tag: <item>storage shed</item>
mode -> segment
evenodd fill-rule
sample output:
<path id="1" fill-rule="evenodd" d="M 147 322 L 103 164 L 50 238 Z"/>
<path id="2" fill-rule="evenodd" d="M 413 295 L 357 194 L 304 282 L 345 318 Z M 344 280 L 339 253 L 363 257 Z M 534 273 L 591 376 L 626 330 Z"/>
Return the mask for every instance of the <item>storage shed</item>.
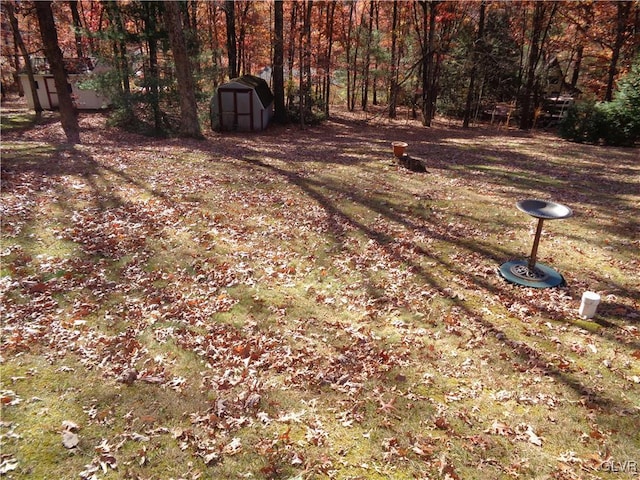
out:
<path id="1" fill-rule="evenodd" d="M 266 81 L 259 77 L 248 75 L 244 75 L 220 86 L 211 100 L 210 107 L 211 126 L 213 130 L 228 131 L 259 131 L 265 129 L 273 116 L 274 97 Z"/>
<path id="2" fill-rule="evenodd" d="M 69 89 L 76 108 L 90 110 L 107 108 L 111 102 L 91 87 L 86 87 L 83 83 L 101 70 L 95 68 L 93 60 L 86 58 L 69 58 L 64 60 L 64 64 L 67 75 Z M 37 94 L 41 107 L 46 110 L 52 110 L 58 108 L 58 94 L 56 89 L 53 75 L 49 72 L 48 65 L 44 59 L 31 59 L 34 69 L 34 79 L 36 84 Z M 26 101 L 29 108 L 34 109 L 34 100 L 26 72 L 18 75 L 24 92 Z"/>

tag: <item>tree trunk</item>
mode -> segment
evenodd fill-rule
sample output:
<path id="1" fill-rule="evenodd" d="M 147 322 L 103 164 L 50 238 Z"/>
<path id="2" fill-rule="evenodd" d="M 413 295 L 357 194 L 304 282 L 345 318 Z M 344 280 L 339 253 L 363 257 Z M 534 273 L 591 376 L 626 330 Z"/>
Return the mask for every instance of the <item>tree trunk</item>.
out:
<path id="1" fill-rule="evenodd" d="M 72 15 L 73 26 L 74 32 L 76 49 L 77 57 L 80 58 L 84 57 L 81 32 L 82 26 L 80 16 L 78 10 L 78 0 L 69 0 L 68 2 Z"/>
<path id="2" fill-rule="evenodd" d="M 465 108 L 463 119 L 463 128 L 468 128 L 472 114 L 473 108 L 473 99 L 475 95 L 475 79 L 477 72 L 477 66 L 480 59 L 478 54 L 483 42 L 486 5 L 486 1 L 482 0 L 480 7 L 478 29 L 476 40 L 474 44 L 471 56 L 472 56 L 472 64 Z"/>
<path id="3" fill-rule="evenodd" d="M 113 47 L 116 69 L 119 81 L 120 97 L 118 101 L 120 107 L 125 114 L 127 118 L 126 122 L 134 121 L 134 115 L 131 102 L 131 92 L 129 74 L 129 66 L 127 56 L 127 50 L 125 38 L 126 34 L 123 23 L 120 8 L 116 1 L 108 1 L 106 4 L 107 15 L 113 27 L 114 31 Z"/>
<path id="4" fill-rule="evenodd" d="M 351 93 L 351 97 L 347 99 L 349 103 L 348 107 L 349 111 L 354 111 L 355 107 L 357 92 L 356 88 L 358 75 L 357 68 L 357 63 L 360 40 L 358 32 L 359 28 L 356 26 L 355 46 L 353 50 L 353 54 L 349 62 L 348 69 L 351 73 L 351 83 L 348 89 Z M 351 29 L 352 27 L 352 16 L 350 13 L 350 37 L 349 41 L 350 43 L 354 41 Z M 355 9 L 355 2 L 353 2 L 351 8 Z"/>
<path id="5" fill-rule="evenodd" d="M 521 97 L 520 112 L 520 129 L 526 130 L 533 127 L 535 102 L 534 102 L 536 73 L 545 39 L 550 26 L 558 6 L 557 3 L 547 4 L 547 2 L 535 2 L 532 25 L 532 36 L 527 65 L 527 73 L 525 87 Z M 545 28 L 545 18 L 547 23 Z"/>
<path id="6" fill-rule="evenodd" d="M 20 82 L 18 73 L 20 70 L 20 55 L 22 55 L 18 50 L 14 49 L 13 54 L 13 63 L 14 71 L 12 75 L 14 83 L 17 87 L 19 96 L 22 97 L 24 96 L 24 90 L 21 82 Z M 14 31 L 13 34 L 14 45 L 18 45 L 18 39 L 19 33 Z M 26 63 L 30 63 L 27 60 Z M 28 51 L 27 56 L 28 58 Z"/>
<path id="7" fill-rule="evenodd" d="M 165 20 L 168 32 L 176 68 L 176 74 L 180 99 L 180 110 L 181 114 L 180 129 L 180 135 L 184 137 L 202 138 L 197 112 L 197 104 L 195 94 L 195 85 L 193 77 L 191 63 L 188 55 L 184 36 L 182 19 L 179 4 L 175 2 L 165 2 Z"/>
<path id="8" fill-rule="evenodd" d="M 374 2 L 373 0 L 369 0 L 369 8 L 370 6 L 367 29 L 367 36 L 363 58 L 362 92 L 361 103 L 361 107 L 364 112 L 368 106 L 368 100 L 370 77 L 370 67 L 371 45 L 371 39 L 373 31 L 373 22 Z M 363 15 L 364 17 L 364 10 Z"/>
<path id="9" fill-rule="evenodd" d="M 287 54 L 287 61 L 288 73 L 287 77 L 288 81 L 292 86 L 293 83 L 293 70 L 295 61 L 295 57 L 296 49 L 295 51 L 296 37 L 297 14 L 298 8 L 298 3 L 294 2 L 291 6 L 291 12 L 289 20 L 289 38 Z"/>
<path id="10" fill-rule="evenodd" d="M 239 31 L 237 39 L 237 65 L 236 70 L 238 75 L 242 75 L 250 73 L 250 62 L 248 49 L 246 47 L 246 37 L 248 21 L 249 11 L 252 6 L 252 2 L 247 1 L 243 3 L 243 7 L 240 13 L 239 27 Z"/>
<path id="11" fill-rule="evenodd" d="M 211 45 L 211 61 L 214 67 L 215 75 L 213 82 L 213 87 L 215 87 L 224 81 L 224 73 L 222 67 L 223 62 L 222 59 L 222 50 L 219 46 L 218 37 L 218 25 L 217 18 L 218 6 L 213 2 L 207 2 L 208 15 L 209 19 L 209 34 Z"/>
<path id="12" fill-rule="evenodd" d="M 534 12 L 532 28 L 532 36 L 527 65 L 528 65 L 526 81 L 524 90 L 522 94 L 520 106 L 521 115 L 520 124 L 520 129 L 527 129 L 531 128 L 533 121 L 531 111 L 531 99 L 533 92 L 538 55 L 540 37 L 542 32 L 543 15 L 544 13 L 543 6 L 540 2 L 534 5 Z"/>
<path id="13" fill-rule="evenodd" d="M 391 47 L 391 60 L 389 102 L 389 118 L 396 118 L 398 87 L 398 57 L 397 40 L 398 36 L 397 32 L 398 26 L 398 2 L 393 2 L 392 18 Z"/>
<path id="14" fill-rule="evenodd" d="M 577 86 L 584 52 L 584 46 L 585 45 L 581 44 L 577 46 L 576 53 L 576 58 L 574 63 L 571 81 L 571 86 L 574 90 Z"/>
<path id="15" fill-rule="evenodd" d="M 192 0 L 186 4 L 184 11 L 187 19 L 188 31 L 186 38 L 187 51 L 190 59 L 192 59 L 192 64 L 195 73 L 199 76 L 201 72 L 200 58 L 201 48 L 201 44 L 199 39 L 198 26 L 198 19 L 197 15 L 198 7 L 198 0 Z M 189 12 L 189 4 L 191 8 Z"/>
<path id="16" fill-rule="evenodd" d="M 299 68 L 300 68 L 299 85 L 299 101 L 300 123 L 302 127 L 305 125 L 306 118 L 309 118 L 311 111 L 311 23 L 311 16 L 313 0 L 304 0 L 303 5 L 303 24 L 300 33 Z"/>
<path id="17" fill-rule="evenodd" d="M 435 40 L 435 33 L 438 2 L 434 1 L 427 2 L 423 0 L 419 2 L 422 5 L 424 18 L 424 25 L 426 29 L 422 62 L 423 62 L 422 84 L 423 84 L 422 104 L 423 117 L 422 122 L 424 126 L 430 126 L 435 114 L 437 91 L 437 82 Z"/>
<path id="18" fill-rule="evenodd" d="M 42 112 L 43 110 L 39 98 L 33 70 L 30 60 L 28 52 L 21 35 L 17 18 L 15 16 L 15 10 L 12 2 L 10 0 L 4 4 L 11 26 L 16 43 L 25 63 L 25 67 L 33 100 L 36 119 L 39 120 L 42 116 Z"/>
<path id="19" fill-rule="evenodd" d="M 46 56 L 52 72 L 58 96 L 59 109 L 62 127 L 65 133 L 68 143 L 73 144 L 80 143 L 80 130 L 76 111 L 74 107 L 64 66 L 62 52 L 59 46 L 56 28 L 50 0 L 46 1 L 39 1 L 34 3 Z"/>
<path id="20" fill-rule="evenodd" d="M 227 37 L 228 74 L 230 79 L 238 77 L 237 64 L 237 51 L 235 27 L 235 13 L 234 0 L 225 0 L 225 9 Z"/>
<path id="21" fill-rule="evenodd" d="M 380 42 L 379 38 L 376 38 L 376 50 L 374 68 L 374 73 L 372 81 L 372 101 L 373 105 L 379 105 L 378 96 L 378 85 L 379 63 L 379 56 L 378 52 L 380 48 Z M 375 2 L 375 28 L 376 32 L 380 33 L 380 6 L 379 2 Z"/>
<path id="22" fill-rule="evenodd" d="M 613 97 L 614 84 L 617 73 L 617 65 L 619 58 L 621 49 L 625 41 L 628 19 L 631 11 L 632 1 L 617 1 L 617 8 L 616 37 L 612 50 L 611 60 L 608 69 L 607 86 L 604 100 L 607 102 L 611 101 Z"/>
<path id="23" fill-rule="evenodd" d="M 146 86 L 153 112 L 154 124 L 155 131 L 159 133 L 162 129 L 162 116 L 160 108 L 160 98 L 158 61 L 157 44 L 157 16 L 159 8 L 159 3 L 149 1 L 142 4 L 145 14 L 144 19 L 149 58 L 149 62 L 148 75 L 145 73 L 145 86 Z"/>
<path id="24" fill-rule="evenodd" d="M 287 123 L 288 119 L 285 103 L 284 78 L 284 28 L 283 5 L 283 0 L 276 0 L 274 6 L 274 48 L 273 71 L 274 105 L 275 110 L 274 115 L 274 121 L 282 124 Z"/>
<path id="25" fill-rule="evenodd" d="M 325 70 L 324 104 L 325 112 L 328 118 L 330 111 L 329 112 L 331 84 L 331 60 L 333 39 L 334 23 L 334 18 L 336 2 L 330 2 L 327 14 L 327 46 Z"/>

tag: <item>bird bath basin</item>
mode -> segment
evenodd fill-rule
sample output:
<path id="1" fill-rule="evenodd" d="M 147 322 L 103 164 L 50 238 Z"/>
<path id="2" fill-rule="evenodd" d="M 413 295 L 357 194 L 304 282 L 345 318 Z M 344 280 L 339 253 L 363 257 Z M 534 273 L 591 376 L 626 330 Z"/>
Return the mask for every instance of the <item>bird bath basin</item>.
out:
<path id="1" fill-rule="evenodd" d="M 561 219 L 569 217 L 572 215 L 572 210 L 561 204 L 542 200 L 530 199 L 518 201 L 516 205 L 519 210 L 536 218 L 549 220 L 556 219 Z"/>
<path id="2" fill-rule="evenodd" d="M 397 141 L 393 141 L 395 142 L 392 142 L 393 152 L 394 154 L 398 159 L 402 158 L 408 145 L 406 142 Z"/>
<path id="3" fill-rule="evenodd" d="M 573 213 L 571 209 L 561 204 L 549 201 L 534 199 L 528 199 L 517 202 L 516 206 L 519 210 L 539 220 L 537 226 L 531 254 L 528 260 L 517 260 L 504 263 L 499 268 L 500 273 L 506 280 L 520 285 L 538 288 L 545 288 L 558 286 L 564 282 L 562 275 L 552 268 L 536 261 L 538 248 L 544 220 L 556 220 L 570 217 Z"/>

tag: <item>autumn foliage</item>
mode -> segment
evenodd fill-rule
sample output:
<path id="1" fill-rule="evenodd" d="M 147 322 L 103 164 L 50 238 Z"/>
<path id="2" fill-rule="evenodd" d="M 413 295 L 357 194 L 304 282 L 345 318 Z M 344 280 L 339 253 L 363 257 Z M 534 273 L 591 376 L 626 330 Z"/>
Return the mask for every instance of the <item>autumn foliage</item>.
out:
<path id="1" fill-rule="evenodd" d="M 175 111 L 188 94 L 177 95 L 181 84 L 201 98 L 207 98 L 230 75 L 257 74 L 274 65 L 274 24 L 282 30 L 282 49 L 276 61 L 284 76 L 278 78 L 276 97 L 286 96 L 286 108 L 306 112 L 315 108 L 327 114 L 331 104 L 366 110 L 385 104 L 392 119 L 398 106 L 406 107 L 427 126 L 438 112 L 477 121 L 498 102 L 516 103 L 521 127 L 528 129 L 537 123 L 546 97 L 559 93 L 611 102 L 617 81 L 630 70 L 639 41 L 638 2 L 469 2 L 408 1 L 404 2 L 358 1 L 285 1 L 280 3 L 243 1 L 180 1 L 179 5 L 184 41 L 171 45 L 167 28 L 167 5 L 162 2 L 97 2 L 93 1 L 53 2 L 59 45 L 65 57 L 93 57 L 112 69 L 111 94 L 132 129 L 130 105 L 139 104 L 138 121 L 147 120 L 157 132 L 178 129 Z M 3 8 L 3 86 L 17 90 L 15 73 L 23 71 L 25 63 L 13 37 L 22 32 L 30 56 L 42 56 L 43 45 L 31 2 L 14 2 L 19 31 L 10 36 L 9 8 Z M 183 67 L 182 42 L 192 66 Z M 187 67 L 195 82 L 179 76 Z M 181 105 L 181 110 L 194 109 L 193 105 Z M 195 124 L 188 130 L 199 136 Z M 184 132 L 185 116 L 180 120 Z"/>

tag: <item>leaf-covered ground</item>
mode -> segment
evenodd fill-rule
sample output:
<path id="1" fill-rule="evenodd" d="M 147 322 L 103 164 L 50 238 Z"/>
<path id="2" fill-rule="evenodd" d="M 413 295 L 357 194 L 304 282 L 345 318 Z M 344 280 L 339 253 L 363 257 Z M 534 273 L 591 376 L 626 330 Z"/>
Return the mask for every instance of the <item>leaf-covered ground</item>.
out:
<path id="1" fill-rule="evenodd" d="M 236 478 L 449 479 L 541 478 L 558 479 L 637 478 L 640 467 L 640 176 L 639 151 L 570 144 L 546 132 L 526 133 L 486 126 L 463 130 L 443 122 L 427 129 L 405 120 L 391 121 L 338 114 L 323 125 L 307 129 L 274 127 L 261 134 L 208 134 L 205 141 L 148 138 L 109 128 L 101 114 L 81 115 L 83 145 L 65 148 L 59 123 L 52 121 L 28 128 L 2 129 L 2 241 L 1 473 L 7 478 L 160 479 Z M 527 289 L 507 283 L 496 272 L 501 262 L 529 255 L 536 221 L 514 207 L 523 198 L 550 198 L 574 209 L 573 218 L 545 223 L 538 258 L 563 273 L 568 285 L 552 289 Z M 427 173 L 414 173 L 396 165 L 390 146 L 395 139 L 409 143 L 408 153 L 425 161 Z M 590 289 L 603 297 L 595 319 L 578 317 L 581 295 Z M 3 116 L 18 114 L 3 105 Z"/>

